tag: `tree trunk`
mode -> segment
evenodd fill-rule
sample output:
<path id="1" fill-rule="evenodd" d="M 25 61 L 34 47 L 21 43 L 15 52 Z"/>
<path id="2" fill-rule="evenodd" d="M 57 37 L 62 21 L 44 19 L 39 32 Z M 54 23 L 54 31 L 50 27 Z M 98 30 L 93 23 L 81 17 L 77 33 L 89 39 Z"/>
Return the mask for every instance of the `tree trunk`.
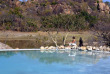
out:
<path id="1" fill-rule="evenodd" d="M 69 32 L 65 35 L 63 43 L 64 47 L 66 43 L 66 42 Z"/>

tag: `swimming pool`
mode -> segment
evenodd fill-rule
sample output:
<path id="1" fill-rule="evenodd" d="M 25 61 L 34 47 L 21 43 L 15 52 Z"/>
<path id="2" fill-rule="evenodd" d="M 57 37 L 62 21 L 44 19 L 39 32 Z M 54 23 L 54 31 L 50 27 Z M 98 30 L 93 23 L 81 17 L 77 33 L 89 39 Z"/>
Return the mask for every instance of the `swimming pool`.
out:
<path id="1" fill-rule="evenodd" d="M 0 52 L 0 74 L 110 74 L 110 53 L 98 52 L 93 52 L 77 51 L 71 51 L 67 50 L 65 51 L 12 51 L 4 52 Z"/>

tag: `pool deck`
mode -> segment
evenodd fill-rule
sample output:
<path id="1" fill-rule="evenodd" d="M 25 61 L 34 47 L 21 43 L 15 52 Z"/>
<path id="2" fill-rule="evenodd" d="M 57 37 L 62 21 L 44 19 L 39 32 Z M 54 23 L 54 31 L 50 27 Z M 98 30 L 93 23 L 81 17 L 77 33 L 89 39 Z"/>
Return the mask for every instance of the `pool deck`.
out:
<path id="1" fill-rule="evenodd" d="M 27 50 L 25 51 L 30 50 L 28 51 L 35 50 L 41 50 L 39 49 L 0 49 L 0 51 L 23 51 Z"/>
<path id="2" fill-rule="evenodd" d="M 0 49 L 0 51 L 35 51 L 36 50 L 37 51 L 38 50 L 38 51 L 41 50 L 41 51 L 46 51 L 46 50 L 41 50 L 41 49 Z M 66 50 L 66 49 L 60 49 L 60 50 Z M 53 50 L 57 50 L 57 49 L 53 49 Z M 59 49 L 58 49 L 59 50 Z"/>

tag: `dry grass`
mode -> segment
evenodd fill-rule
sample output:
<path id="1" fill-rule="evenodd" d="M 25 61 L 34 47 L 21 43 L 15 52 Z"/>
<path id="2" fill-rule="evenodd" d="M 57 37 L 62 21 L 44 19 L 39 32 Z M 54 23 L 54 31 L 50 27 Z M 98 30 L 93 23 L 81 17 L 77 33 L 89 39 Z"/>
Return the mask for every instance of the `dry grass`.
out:
<path id="1" fill-rule="evenodd" d="M 1 30 L 0 35 L 0 40 L 36 40 L 49 41 L 50 42 L 51 41 L 50 37 L 49 37 L 47 32 L 40 32 L 42 31 L 36 32 L 16 32 L 10 31 L 2 32 Z M 79 39 L 81 37 L 82 37 L 84 42 L 86 42 L 89 38 L 93 38 L 94 37 L 92 33 L 90 32 L 92 31 L 85 31 L 83 32 L 69 32 L 67 39 L 66 43 L 67 41 L 67 43 L 71 41 L 72 41 L 72 37 L 75 36 L 76 38 L 77 44 Z M 59 32 L 58 35 L 58 41 L 61 42 L 62 41 L 64 36 L 65 36 L 67 32 Z M 51 35 L 55 35 L 56 32 L 52 32 L 53 34 Z"/>

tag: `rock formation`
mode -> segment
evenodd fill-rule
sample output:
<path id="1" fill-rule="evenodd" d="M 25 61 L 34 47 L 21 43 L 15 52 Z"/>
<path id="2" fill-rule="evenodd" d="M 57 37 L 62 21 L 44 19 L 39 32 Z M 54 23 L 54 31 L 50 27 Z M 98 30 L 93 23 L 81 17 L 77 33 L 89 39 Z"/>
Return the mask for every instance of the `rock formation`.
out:
<path id="1" fill-rule="evenodd" d="M 0 49 L 13 49 L 11 47 L 7 45 L 0 42 Z"/>
<path id="2" fill-rule="evenodd" d="M 36 4 L 36 12 L 38 12 L 40 14 L 54 13 L 57 14 L 58 12 L 58 14 L 62 13 L 67 14 L 71 14 L 80 12 L 81 10 L 85 10 L 89 13 L 92 13 L 94 10 L 90 7 L 93 7 L 97 9 L 98 6 L 99 8 L 99 12 L 102 13 L 109 13 L 110 11 L 110 10 L 109 6 L 102 2 L 104 1 L 100 0 L 28 0 L 27 3 L 28 4 L 32 4 L 32 3 Z M 11 7 L 15 5 L 18 6 L 22 5 L 21 4 L 19 0 L 6 0 L 9 1 Z M 71 4 L 72 3 L 74 4 Z"/>
<path id="3" fill-rule="evenodd" d="M 106 12 L 104 13 L 109 13 L 110 9 L 109 10 L 109 6 L 102 2 L 99 2 L 99 7 L 101 12 L 103 13 Z"/>

